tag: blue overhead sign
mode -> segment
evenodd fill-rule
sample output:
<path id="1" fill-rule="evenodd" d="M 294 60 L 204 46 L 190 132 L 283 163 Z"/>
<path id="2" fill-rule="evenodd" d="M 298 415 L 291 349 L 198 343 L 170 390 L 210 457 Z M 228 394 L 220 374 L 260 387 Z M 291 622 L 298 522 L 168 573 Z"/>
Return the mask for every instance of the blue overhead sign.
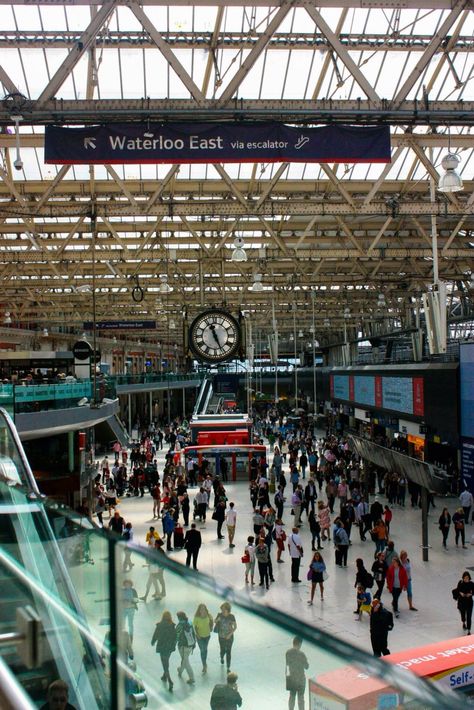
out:
<path id="1" fill-rule="evenodd" d="M 202 163 L 286 162 L 353 163 L 389 163 L 391 158 L 389 126 L 363 127 L 333 125 L 310 128 L 288 126 L 281 123 L 269 122 L 252 124 L 208 123 L 143 124 L 138 123 L 105 125 L 77 128 L 45 126 L 45 162 L 53 164 Z"/>
<path id="2" fill-rule="evenodd" d="M 102 321 L 96 322 L 95 326 L 97 330 L 156 330 L 156 321 L 152 320 L 137 320 L 135 321 Z M 84 322 L 83 325 L 84 330 L 93 330 L 93 322 Z"/>

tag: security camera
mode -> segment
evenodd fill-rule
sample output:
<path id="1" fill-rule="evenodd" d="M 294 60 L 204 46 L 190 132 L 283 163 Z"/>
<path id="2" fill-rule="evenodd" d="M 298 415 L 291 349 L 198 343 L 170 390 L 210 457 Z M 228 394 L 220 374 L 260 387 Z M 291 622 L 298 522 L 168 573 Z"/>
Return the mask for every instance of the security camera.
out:
<path id="1" fill-rule="evenodd" d="M 17 158 L 14 162 L 14 165 L 15 169 L 19 171 L 23 169 L 23 162 L 21 159 Z"/>

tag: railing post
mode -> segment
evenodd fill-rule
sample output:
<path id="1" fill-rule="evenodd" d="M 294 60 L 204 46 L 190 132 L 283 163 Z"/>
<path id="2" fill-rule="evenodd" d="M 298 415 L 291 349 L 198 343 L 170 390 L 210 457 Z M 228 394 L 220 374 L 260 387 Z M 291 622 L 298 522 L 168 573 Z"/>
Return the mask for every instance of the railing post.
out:
<path id="1" fill-rule="evenodd" d="M 119 678 L 117 661 L 118 653 L 118 626 L 116 576 L 116 568 L 115 545 L 114 540 L 110 537 L 108 541 L 109 582 L 110 642 L 110 710 L 119 710 L 119 701 L 118 686 Z"/>

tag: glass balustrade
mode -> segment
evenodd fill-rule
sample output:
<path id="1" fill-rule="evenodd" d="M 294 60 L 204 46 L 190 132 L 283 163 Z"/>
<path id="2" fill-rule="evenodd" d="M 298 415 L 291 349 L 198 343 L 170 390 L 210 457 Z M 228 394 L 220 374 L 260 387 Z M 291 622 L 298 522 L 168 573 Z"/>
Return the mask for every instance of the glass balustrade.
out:
<path id="1" fill-rule="evenodd" d="M 45 702 L 48 685 L 59 677 L 69 685 L 69 702 L 79 710 L 177 709 L 190 710 L 209 708 L 212 694 L 227 692 L 227 661 L 238 676 L 237 684 L 243 707 L 252 710 L 285 710 L 289 703 L 284 659 L 296 636 L 300 638 L 308 666 L 303 687 L 308 710 L 336 710 L 355 707 L 455 710 L 465 707 L 466 701 L 417 678 L 412 673 L 375 658 L 337 638 L 267 606 L 259 606 L 246 596 L 168 558 L 162 550 L 145 549 L 96 527 L 85 517 L 41 497 L 11 422 L 0 409 L 0 577 L 2 594 L 0 608 L 0 678 L 6 678 L 8 668 L 31 704 L 3 702 L 2 710 L 40 707 Z M 203 615 L 195 622 L 201 637 L 195 648 L 192 636 L 179 634 L 176 645 L 173 626 L 183 611 L 192 624 L 199 607 Z M 236 626 L 230 623 L 226 608 L 228 604 Z"/>

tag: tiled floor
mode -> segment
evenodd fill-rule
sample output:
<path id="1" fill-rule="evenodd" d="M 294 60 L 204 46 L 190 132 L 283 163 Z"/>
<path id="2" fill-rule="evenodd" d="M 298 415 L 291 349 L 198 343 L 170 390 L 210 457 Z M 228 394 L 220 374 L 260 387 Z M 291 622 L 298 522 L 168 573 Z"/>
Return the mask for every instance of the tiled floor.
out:
<path id="1" fill-rule="evenodd" d="M 374 545 L 369 539 L 364 543 L 359 540 L 358 530 L 354 527 L 347 569 L 335 568 L 332 543 L 325 543 L 323 554 L 329 572 L 323 604 L 316 595 L 314 606 L 308 606 L 309 584 L 306 580 L 307 565 L 303 563 L 300 586 L 290 582 L 290 565 L 287 552 L 284 564 L 274 564 L 275 581 L 269 591 L 245 585 L 241 557 L 247 536 L 252 533 L 250 502 L 246 483 L 226 485 L 229 499 L 235 501 L 237 513 L 236 547 L 230 550 L 227 540 L 217 540 L 215 522 L 209 519 L 202 529 L 203 543 L 198 562 L 199 570 L 212 576 L 220 584 L 232 586 L 251 597 L 257 604 L 268 604 L 370 652 L 368 617 L 359 622 L 353 614 L 354 602 L 355 559 L 361 556 L 369 569 L 373 561 Z M 415 612 L 409 611 L 405 594 L 400 601 L 401 613 L 389 638 L 390 649 L 394 652 L 462 635 L 461 623 L 451 593 L 463 570 L 474 566 L 470 538 L 472 526 L 468 527 L 468 549 L 456 548 L 453 539 L 448 539 L 448 551 L 443 550 L 436 521 L 445 503 L 453 513 L 456 500 L 436 500 L 437 508 L 431 511 L 429 529 L 430 541 L 429 562 L 422 562 L 421 545 L 421 512 L 417 509 L 394 507 L 391 534 L 397 550 L 406 549 L 412 562 Z M 182 707 L 188 709 L 209 707 L 209 698 L 213 685 L 225 676 L 218 658 L 217 641 L 211 638 L 208 675 L 202 677 L 198 651 L 190 658 L 196 677 L 196 686 L 192 688 L 177 678 L 178 653 L 171 657 L 171 666 L 176 688 L 171 696 L 158 679 L 162 673 L 159 658 L 149 644 L 154 626 L 164 609 L 169 608 L 174 615 L 182 607 L 191 618 L 202 596 L 197 590 L 194 598 L 190 598 L 189 587 L 183 596 L 174 582 L 170 582 L 166 600 L 141 603 L 135 618 L 135 634 L 134 643 L 137 665 L 149 692 L 151 708 Z M 258 629 L 250 618 L 245 621 L 241 618 L 236 636 L 232 667 L 238 674 L 245 707 L 266 710 L 286 707 L 284 652 L 289 646 L 289 636 L 263 625 Z M 134 525 L 135 541 L 143 544 L 148 527 L 153 524 L 151 496 L 142 498 L 124 498 L 120 505 L 121 514 Z M 329 658 L 312 653 L 310 657 L 310 677 L 333 665 Z M 131 575 L 140 596 L 146 584 L 147 571 L 139 561 Z M 308 526 L 304 518 L 302 533 L 305 551 L 304 563 L 309 563 L 311 544 Z M 264 683 L 269 693 L 261 694 L 262 664 L 271 668 L 270 676 L 265 672 Z M 287 528 L 291 527 L 290 507 L 287 502 L 284 518 Z M 184 563 L 185 551 L 171 552 L 173 558 Z M 102 592 L 90 588 L 87 600 Z M 391 596 L 385 591 L 382 600 L 389 606 Z M 216 614 L 218 604 L 211 602 L 211 613 Z M 257 692 L 260 699 L 254 705 L 251 699 Z M 100 599 L 94 611 L 99 615 Z M 92 580 L 94 567 L 88 573 Z M 161 522 L 156 527 L 161 532 Z"/>

